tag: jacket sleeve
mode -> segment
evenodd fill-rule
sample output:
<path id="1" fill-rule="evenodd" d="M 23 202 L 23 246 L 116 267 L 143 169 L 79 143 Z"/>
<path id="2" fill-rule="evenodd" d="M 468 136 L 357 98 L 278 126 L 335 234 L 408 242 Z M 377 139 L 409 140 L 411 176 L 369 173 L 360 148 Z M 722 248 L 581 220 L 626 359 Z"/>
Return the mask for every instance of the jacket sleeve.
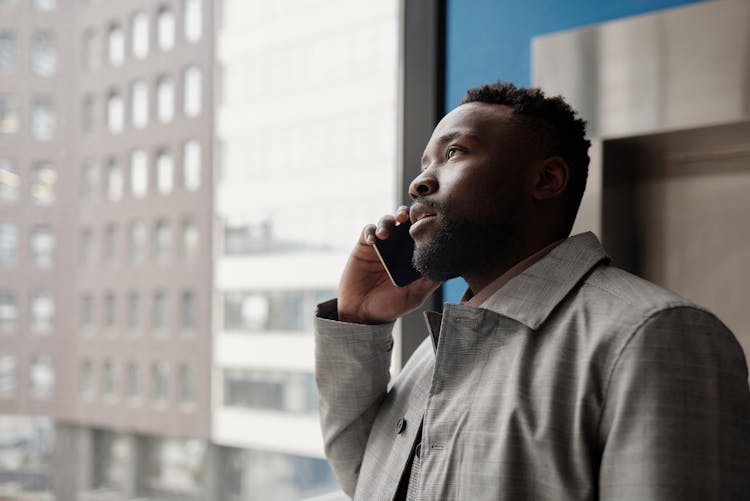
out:
<path id="1" fill-rule="evenodd" d="M 733 335 L 716 317 L 700 309 L 685 306 L 669 309 L 653 315 L 636 330 L 622 348 L 612 368 L 605 394 L 599 437 L 603 445 L 599 476 L 600 500 L 605 501 L 639 500 L 644 501 L 750 500 L 750 394 L 746 361 L 742 349 Z"/>
<path id="2" fill-rule="evenodd" d="M 336 300 L 319 305 L 315 321 L 315 365 L 321 424 L 326 455 L 344 492 L 353 497 L 368 437 L 382 400 L 386 395 L 390 374 L 393 323 L 378 325 L 352 324 L 336 320 Z"/>

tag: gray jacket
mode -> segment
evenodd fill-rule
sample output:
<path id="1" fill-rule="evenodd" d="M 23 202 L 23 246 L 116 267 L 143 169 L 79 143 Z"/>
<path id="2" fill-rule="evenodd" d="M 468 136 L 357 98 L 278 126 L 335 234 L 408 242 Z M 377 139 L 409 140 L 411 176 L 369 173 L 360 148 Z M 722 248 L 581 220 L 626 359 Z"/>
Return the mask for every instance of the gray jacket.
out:
<path id="1" fill-rule="evenodd" d="M 392 325 L 358 325 L 335 321 L 336 301 L 321 304 L 316 320 L 316 373 L 326 454 L 345 492 L 359 500 L 392 500 L 410 454 L 420 423 L 424 417 L 419 474 L 415 476 L 417 498 L 427 500 L 579 501 L 584 500 L 737 501 L 750 499 L 750 394 L 746 361 L 736 338 L 713 314 L 668 291 L 609 265 L 609 260 L 593 233 L 573 236 L 499 290 L 481 308 L 446 304 L 443 314 L 426 314 L 429 335 L 389 387 L 389 372 Z"/>

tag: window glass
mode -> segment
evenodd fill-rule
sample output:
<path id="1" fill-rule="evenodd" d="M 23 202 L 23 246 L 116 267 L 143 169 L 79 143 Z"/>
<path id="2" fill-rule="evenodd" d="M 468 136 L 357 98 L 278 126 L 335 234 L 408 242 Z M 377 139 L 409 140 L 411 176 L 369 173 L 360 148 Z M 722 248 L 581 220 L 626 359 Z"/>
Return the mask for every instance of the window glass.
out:
<path id="1" fill-rule="evenodd" d="M 131 113 L 131 119 L 133 127 L 137 129 L 143 129 L 148 124 L 149 116 L 149 105 L 148 86 L 145 81 L 139 80 L 134 82 L 131 89 L 132 106 Z"/>
<path id="2" fill-rule="evenodd" d="M 129 261 L 133 264 L 139 264 L 145 262 L 147 241 L 147 229 L 145 223 L 141 221 L 135 221 L 130 224 L 129 229 L 128 249 Z"/>
<path id="3" fill-rule="evenodd" d="M 297 333 L 312 332 L 311 313 L 319 302 L 336 296 L 335 290 L 282 290 L 260 291 L 226 291 L 224 295 L 224 330 L 255 333 L 272 332 L 280 333 L 287 332 Z"/>
<path id="4" fill-rule="evenodd" d="M 102 369 L 102 394 L 106 397 L 111 398 L 115 396 L 116 390 L 116 376 L 114 363 L 108 359 L 104 361 Z"/>
<path id="5" fill-rule="evenodd" d="M 118 202 L 123 198 L 124 186 L 124 178 L 122 169 L 114 158 L 113 158 L 108 161 L 107 174 L 107 189 L 108 199 L 113 202 Z"/>
<path id="6" fill-rule="evenodd" d="M 163 402 L 167 399 L 168 389 L 168 370 L 166 362 L 162 361 L 157 361 L 152 364 L 151 372 L 152 388 L 152 397 L 155 402 Z"/>
<path id="7" fill-rule="evenodd" d="M 83 60 L 83 68 L 90 71 L 97 69 L 99 64 L 98 40 L 95 32 L 93 29 L 89 29 L 84 32 L 83 39 L 83 50 L 82 54 Z"/>
<path id="8" fill-rule="evenodd" d="M 18 254 L 18 249 L 19 241 L 18 228 L 16 224 L 8 223 L 0 223 L 0 268 L 11 268 L 17 266 Z"/>
<path id="9" fill-rule="evenodd" d="M 115 296 L 112 292 L 108 292 L 104 298 L 103 323 L 105 327 L 111 328 L 116 325 L 116 300 Z"/>
<path id="10" fill-rule="evenodd" d="M 58 65 L 58 55 L 54 33 L 46 32 L 36 32 L 32 37 L 32 58 L 31 62 L 32 66 L 32 71 L 39 76 L 48 77 L 56 73 Z"/>
<path id="11" fill-rule="evenodd" d="M 174 48 L 175 42 L 175 20 L 172 11 L 166 7 L 161 7 L 158 12 L 157 19 L 157 42 L 160 50 L 164 51 L 168 51 Z"/>
<path id="12" fill-rule="evenodd" d="M 108 35 L 108 61 L 111 66 L 119 66 L 123 64 L 125 55 L 125 43 L 123 30 L 119 24 L 113 24 L 109 26 Z"/>
<path id="13" fill-rule="evenodd" d="M 198 67 L 192 66 L 184 70 L 183 81 L 183 111 L 186 116 L 193 117 L 200 115 L 202 108 L 202 75 L 201 71 Z"/>
<path id="14" fill-rule="evenodd" d="M 126 394 L 128 398 L 133 399 L 139 398 L 142 393 L 142 378 L 139 366 L 134 362 L 128 362 L 126 370 Z"/>
<path id="15" fill-rule="evenodd" d="M 200 239 L 199 231 L 197 226 L 191 219 L 184 219 L 182 229 L 183 256 L 184 260 L 189 263 L 194 263 L 197 259 L 199 251 Z"/>
<path id="16" fill-rule="evenodd" d="M 107 103 L 107 124 L 109 132 L 113 134 L 119 134 L 124 129 L 124 106 L 123 99 L 119 91 L 113 90 L 108 94 Z"/>
<path id="17" fill-rule="evenodd" d="M 91 160 L 85 160 L 82 167 L 82 194 L 85 201 L 92 202 L 98 199 L 99 189 L 99 171 L 97 165 Z"/>
<path id="18" fill-rule="evenodd" d="M 81 233 L 81 263 L 87 266 L 90 266 L 94 264 L 96 259 L 96 252 L 95 241 L 93 231 L 91 228 L 85 228 Z"/>
<path id="19" fill-rule="evenodd" d="M 57 125 L 56 115 L 52 99 L 48 97 L 37 97 L 32 101 L 31 120 L 32 136 L 39 141 L 50 141 L 55 137 Z"/>
<path id="20" fill-rule="evenodd" d="M 169 225 L 166 220 L 160 220 L 156 222 L 154 234 L 155 248 L 154 256 L 157 262 L 161 264 L 167 264 L 171 261 L 172 243 L 172 233 Z"/>
<path id="21" fill-rule="evenodd" d="M 138 59 L 143 59 L 148 55 L 149 49 L 149 20 L 147 14 L 139 12 L 132 17 L 132 52 L 134 57 Z"/>
<path id="22" fill-rule="evenodd" d="M 14 96 L 0 94 L 0 139 L 4 136 L 12 136 L 18 133 L 19 127 L 19 113 L 18 104 Z"/>
<path id="23" fill-rule="evenodd" d="M 171 155 L 167 150 L 162 150 L 157 153 L 156 159 L 157 189 L 161 194 L 168 194 L 173 190 L 174 184 L 174 163 Z"/>
<path id="24" fill-rule="evenodd" d="M 195 395 L 196 391 L 195 386 L 195 376 L 191 366 L 182 363 L 179 369 L 179 401 L 183 404 L 191 404 L 195 402 Z"/>
<path id="25" fill-rule="evenodd" d="M 51 396 L 54 388 L 55 380 L 55 376 L 50 355 L 37 355 L 31 361 L 29 368 L 29 378 L 31 386 L 31 392 L 34 397 L 39 398 L 47 398 Z"/>
<path id="26" fill-rule="evenodd" d="M 172 78 L 167 76 L 161 76 L 157 83 L 157 118 L 163 123 L 171 122 L 174 116 L 174 103 L 175 99 L 174 92 L 174 84 Z"/>
<path id="27" fill-rule="evenodd" d="M 30 193 L 32 201 L 39 205 L 50 205 L 54 203 L 56 199 L 56 187 L 58 180 L 57 168 L 51 162 L 45 161 L 40 161 L 35 163 L 32 172 L 32 176 L 30 188 Z"/>
<path id="28" fill-rule="evenodd" d="M 16 374 L 17 366 L 16 357 L 9 355 L 0 355 L 0 398 L 7 397 L 14 394 L 17 386 L 17 379 Z"/>
<path id="29" fill-rule="evenodd" d="M 15 296 L 12 290 L 0 289 L 0 333 L 14 332 L 17 327 L 18 319 L 18 311 Z"/>
<path id="30" fill-rule="evenodd" d="M 82 396 L 90 396 L 94 393 L 93 368 L 93 364 L 91 360 L 85 360 L 81 362 L 80 369 L 80 392 Z"/>
<path id="31" fill-rule="evenodd" d="M 185 440 L 159 437 L 150 437 L 144 444 L 144 461 L 155 466 L 145 473 L 143 489 L 146 496 L 150 499 L 160 499 L 164 497 L 158 493 L 169 492 L 180 493 L 180 500 L 200 500 L 207 499 L 203 492 L 205 483 L 204 479 L 207 474 L 207 447 L 205 441 L 196 439 Z M 251 496 L 251 498 L 266 500 L 280 500 L 284 497 L 262 497 Z M 234 500 L 226 497 L 227 501 L 237 501 L 248 497 L 241 497 Z M 302 499 L 289 497 L 286 499 Z"/>
<path id="32" fill-rule="evenodd" d="M 248 369 L 225 369 L 223 373 L 224 399 L 224 405 L 256 409 L 260 409 L 298 413 L 316 414 L 317 410 L 317 396 L 314 375 L 309 373 Z"/>
<path id="33" fill-rule="evenodd" d="M 40 333 L 47 333 L 51 332 L 54 326 L 55 308 L 55 303 L 51 291 L 45 289 L 41 289 L 34 292 L 31 297 L 30 306 L 30 328 L 33 332 Z"/>
<path id="34" fill-rule="evenodd" d="M 56 9 L 58 4 L 57 0 L 34 0 L 34 5 L 37 10 L 42 11 L 50 11 Z"/>
<path id="35" fill-rule="evenodd" d="M 147 194 L 148 188 L 148 156 L 146 152 L 142 150 L 135 150 L 131 155 L 131 189 L 132 195 L 136 198 L 142 198 Z"/>
<path id="36" fill-rule="evenodd" d="M 94 327 L 94 301 L 93 297 L 89 294 L 84 294 L 81 298 L 81 311 L 80 316 L 81 326 L 85 328 L 89 328 Z"/>
<path id="37" fill-rule="evenodd" d="M 142 324 L 141 315 L 141 302 L 139 292 L 132 291 L 128 297 L 128 308 L 127 325 L 129 329 L 134 330 L 141 328 Z"/>
<path id="38" fill-rule="evenodd" d="M 18 57 L 19 53 L 17 36 L 14 32 L 8 31 L 0 31 L 0 73 L 11 73 L 16 71 L 18 63 Z"/>
<path id="39" fill-rule="evenodd" d="M 152 325 L 155 330 L 161 330 L 167 328 L 167 303 L 166 292 L 159 290 L 154 293 L 153 300 L 152 321 Z"/>
<path id="40" fill-rule="evenodd" d="M 190 42 L 195 42 L 199 41 L 202 35 L 202 26 L 203 22 L 202 9 L 202 0 L 183 0 L 184 26 L 185 39 Z"/>
<path id="41" fill-rule="evenodd" d="M 82 130 L 85 132 L 89 132 L 93 131 L 96 125 L 96 106 L 95 97 L 91 94 L 86 94 L 83 99 L 82 122 Z"/>
<path id="42" fill-rule="evenodd" d="M 16 162 L 6 158 L 0 158 L 0 204 L 7 203 L 12 203 L 18 201 L 19 192 L 20 178 Z"/>
<path id="43" fill-rule="evenodd" d="M 189 191 L 195 191 L 200 188 L 202 180 L 202 148 L 200 143 L 196 140 L 190 140 L 184 143 L 183 152 L 183 180 L 185 189 Z"/>
<path id="44" fill-rule="evenodd" d="M 195 309 L 196 309 L 194 293 L 191 291 L 182 291 L 180 298 L 180 325 L 183 330 L 191 330 L 195 328 Z"/>
<path id="45" fill-rule="evenodd" d="M 52 267 L 54 259 L 55 243 L 55 236 L 49 226 L 37 226 L 32 229 L 31 236 L 31 259 L 34 266 L 41 269 L 47 269 Z"/>
<path id="46" fill-rule="evenodd" d="M 114 223 L 110 223 L 105 228 L 104 234 L 103 257 L 103 261 L 107 264 L 112 264 L 116 261 L 118 245 L 117 240 L 117 228 Z"/>

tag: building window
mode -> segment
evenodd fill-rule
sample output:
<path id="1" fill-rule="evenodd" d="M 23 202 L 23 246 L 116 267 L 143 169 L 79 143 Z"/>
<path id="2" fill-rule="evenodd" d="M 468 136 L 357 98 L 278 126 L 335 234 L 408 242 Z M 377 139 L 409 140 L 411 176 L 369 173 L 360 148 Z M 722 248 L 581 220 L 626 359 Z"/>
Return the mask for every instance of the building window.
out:
<path id="1" fill-rule="evenodd" d="M 103 314 L 104 326 L 108 328 L 113 328 L 116 324 L 116 299 L 113 293 L 110 292 L 105 295 L 104 302 L 104 309 Z"/>
<path id="2" fill-rule="evenodd" d="M 16 377 L 17 364 L 15 356 L 7 355 L 0 355 L 0 398 L 4 398 L 14 394 L 17 386 Z"/>
<path id="3" fill-rule="evenodd" d="M 230 331 L 253 332 L 282 332 L 303 333 L 312 331 L 311 318 L 316 305 L 324 300 L 335 297 L 336 293 L 332 290 L 277 290 L 275 291 L 226 291 L 224 297 L 224 329 Z"/>
<path id="4" fill-rule="evenodd" d="M 95 241 L 92 228 L 85 228 L 81 234 L 81 263 L 86 266 L 90 266 L 94 264 L 96 257 Z"/>
<path id="5" fill-rule="evenodd" d="M 114 158 L 112 158 L 108 161 L 107 174 L 107 187 L 108 199 L 113 202 L 118 202 L 123 198 L 124 186 L 124 182 L 122 169 Z"/>
<path id="6" fill-rule="evenodd" d="M 54 203 L 56 199 L 56 187 L 58 178 L 57 169 L 51 162 L 45 161 L 40 161 L 35 163 L 32 172 L 32 176 L 30 188 L 30 193 L 32 201 L 38 205 L 50 205 Z"/>
<path id="7" fill-rule="evenodd" d="M 118 245 L 117 244 L 117 229 L 115 224 L 111 223 L 105 227 L 104 236 L 103 261 L 107 264 L 111 265 L 116 262 Z"/>
<path id="8" fill-rule="evenodd" d="M 200 115 L 202 108 L 202 72 L 197 66 L 191 66 L 184 71 L 183 78 L 183 111 L 186 116 L 193 117 Z"/>
<path id="9" fill-rule="evenodd" d="M 53 103 L 50 97 L 36 97 L 32 103 L 31 124 L 32 132 L 32 136 L 39 141 L 49 141 L 53 139 L 56 133 L 57 122 Z"/>
<path id="10" fill-rule="evenodd" d="M 141 373 L 137 364 L 131 361 L 127 364 L 126 373 L 126 394 L 129 399 L 136 399 L 141 396 L 142 380 Z"/>
<path id="11" fill-rule="evenodd" d="M 43 11 L 51 11 L 57 9 L 57 0 L 34 0 L 34 3 L 36 10 Z"/>
<path id="12" fill-rule="evenodd" d="M 128 297 L 128 308 L 127 325 L 129 329 L 133 330 L 140 329 L 142 325 L 141 318 L 141 306 L 140 295 L 136 292 L 131 292 Z"/>
<path id="13" fill-rule="evenodd" d="M 114 398 L 116 394 L 116 374 L 114 364 L 111 360 L 107 359 L 103 364 L 102 377 L 102 395 L 108 398 Z"/>
<path id="14" fill-rule="evenodd" d="M 157 41 L 159 49 L 163 51 L 168 51 L 173 49 L 175 44 L 175 20 L 172 11 L 166 7 L 162 7 L 158 10 L 157 21 Z"/>
<path id="15" fill-rule="evenodd" d="M 191 291 L 183 291 L 180 298 L 180 325 L 183 330 L 191 330 L 195 329 L 196 320 L 195 319 L 195 309 L 196 309 L 194 293 Z"/>
<path id="16" fill-rule="evenodd" d="M 85 132 L 89 132 L 93 131 L 96 125 L 96 108 L 95 97 L 91 94 L 84 95 L 82 114 L 82 130 Z"/>
<path id="17" fill-rule="evenodd" d="M 83 38 L 83 67 L 88 70 L 91 71 L 97 68 L 99 63 L 97 47 L 97 39 L 96 34 L 92 28 L 85 31 Z"/>
<path id="18" fill-rule="evenodd" d="M 147 229 L 145 224 L 141 221 L 135 221 L 130 224 L 129 230 L 128 251 L 129 261 L 133 264 L 139 264 L 145 262 L 147 239 Z"/>
<path id="19" fill-rule="evenodd" d="M 189 191 L 196 191 L 200 188 L 202 180 L 202 148 L 200 143 L 196 140 L 188 140 L 183 147 L 183 180 L 185 189 Z"/>
<path id="20" fill-rule="evenodd" d="M 168 76 L 161 76 L 157 82 L 157 118 L 163 123 L 167 123 L 172 121 L 174 116 L 174 103 L 175 99 L 174 92 L 174 86 L 173 79 Z"/>
<path id="21" fill-rule="evenodd" d="M 121 133 L 124 127 L 124 106 L 123 99 L 119 91 L 113 90 L 109 92 L 107 100 L 107 124 L 109 132 L 113 134 L 117 134 Z"/>
<path id="22" fill-rule="evenodd" d="M 185 364 L 181 364 L 179 370 L 179 400 L 181 404 L 189 405 L 195 403 L 195 399 L 196 393 L 194 372 L 191 366 Z"/>
<path id="23" fill-rule="evenodd" d="M 124 33 L 120 25 L 115 23 L 115 24 L 110 25 L 108 32 L 108 60 L 110 65 L 114 66 L 118 66 L 122 65 L 124 61 L 125 51 Z"/>
<path id="24" fill-rule="evenodd" d="M 29 372 L 32 395 L 37 398 L 46 398 L 50 397 L 54 388 L 55 380 L 55 376 L 50 355 L 37 355 L 32 360 L 29 367 Z"/>
<path id="25" fill-rule="evenodd" d="M 153 301 L 153 312 L 152 325 L 155 330 L 164 330 L 167 326 L 167 302 L 166 293 L 161 290 L 154 292 Z"/>
<path id="26" fill-rule="evenodd" d="M 38 75 L 44 77 L 52 76 L 56 73 L 58 64 L 58 54 L 54 34 L 50 32 L 35 32 L 32 38 L 32 59 L 31 63 L 33 72 Z"/>
<path id="27" fill-rule="evenodd" d="M 152 364 L 152 396 L 155 402 L 162 402 L 166 401 L 168 394 L 168 368 L 166 362 L 161 361 L 157 361 Z"/>
<path id="28" fill-rule="evenodd" d="M 147 126 L 149 118 L 148 85 L 143 80 L 138 80 L 133 83 L 131 89 L 131 96 L 132 100 L 131 105 L 131 118 L 133 127 L 137 129 L 142 129 Z"/>
<path id="29" fill-rule="evenodd" d="M 55 308 L 55 304 L 53 296 L 49 290 L 44 289 L 35 291 L 31 297 L 30 306 L 30 328 L 33 332 L 40 333 L 47 333 L 51 332 L 54 326 Z"/>
<path id="30" fill-rule="evenodd" d="M 200 40 L 202 35 L 202 26 L 203 22 L 202 7 L 202 0 L 183 0 L 184 28 L 185 37 L 188 42 L 196 42 Z"/>
<path id="31" fill-rule="evenodd" d="M 98 198 L 99 182 L 99 170 L 92 160 L 87 160 L 83 162 L 82 171 L 82 194 L 84 199 L 90 203 L 94 201 Z"/>
<path id="32" fill-rule="evenodd" d="M 0 223 L 0 268 L 12 268 L 17 265 L 18 253 L 18 229 L 17 225 L 10 223 Z"/>
<path id="33" fill-rule="evenodd" d="M 16 71 L 18 63 L 18 54 L 19 56 L 17 36 L 14 32 L 6 31 L 2 31 L 0 34 L 0 73 L 11 73 Z"/>
<path id="34" fill-rule="evenodd" d="M 0 95 L 0 137 L 5 136 L 12 136 L 18 133 L 19 127 L 19 115 L 18 104 L 15 97 L 7 95 Z"/>
<path id="35" fill-rule="evenodd" d="M 82 396 L 89 397 L 94 394 L 93 365 L 93 363 L 89 360 L 85 360 L 81 362 L 80 371 L 80 392 Z"/>
<path id="36" fill-rule="evenodd" d="M 131 39 L 133 56 L 137 59 L 143 59 L 148 55 L 149 49 L 149 20 L 148 15 L 142 12 L 137 12 L 132 18 L 132 41 Z"/>
<path id="37" fill-rule="evenodd" d="M 174 164 L 173 159 L 169 152 L 165 150 L 161 150 L 157 153 L 156 160 L 157 190 L 162 194 L 168 194 L 173 190 L 174 182 Z"/>
<path id="38" fill-rule="evenodd" d="M 14 294 L 12 291 L 0 289 L 0 333 L 6 333 L 16 331 L 18 320 L 18 311 Z"/>
<path id="39" fill-rule="evenodd" d="M 199 251 L 200 239 L 199 231 L 197 226 L 191 219 L 184 219 L 182 227 L 182 247 L 184 260 L 188 263 L 193 263 L 197 261 Z"/>
<path id="40" fill-rule="evenodd" d="M 297 413 L 313 414 L 317 412 L 317 396 L 314 376 L 309 373 L 287 372 L 267 370 L 226 369 L 223 374 L 224 396 L 224 405 L 229 406 Z"/>
<path id="41" fill-rule="evenodd" d="M 131 155 L 131 193 L 136 198 L 143 198 L 147 194 L 148 186 L 148 156 L 146 152 L 142 150 L 134 150 Z"/>
<path id="42" fill-rule="evenodd" d="M 94 327 L 94 299 L 90 294 L 86 294 L 81 297 L 81 311 L 80 316 L 81 326 L 88 329 Z"/>
<path id="43" fill-rule="evenodd" d="M 56 244 L 54 235 L 50 227 L 46 226 L 37 226 L 32 230 L 31 237 L 31 254 L 32 264 L 37 268 L 44 269 L 48 269 L 52 267 L 54 260 L 54 253 Z"/>
<path id="44" fill-rule="evenodd" d="M 0 158 L 0 204 L 7 203 L 13 203 L 18 201 L 20 180 L 16 163 L 10 159 L 4 158 Z"/>
<path id="45" fill-rule="evenodd" d="M 164 220 L 159 220 L 156 224 L 154 233 L 155 249 L 154 255 L 156 260 L 159 264 L 167 264 L 171 261 L 172 243 L 172 233 L 169 224 Z"/>

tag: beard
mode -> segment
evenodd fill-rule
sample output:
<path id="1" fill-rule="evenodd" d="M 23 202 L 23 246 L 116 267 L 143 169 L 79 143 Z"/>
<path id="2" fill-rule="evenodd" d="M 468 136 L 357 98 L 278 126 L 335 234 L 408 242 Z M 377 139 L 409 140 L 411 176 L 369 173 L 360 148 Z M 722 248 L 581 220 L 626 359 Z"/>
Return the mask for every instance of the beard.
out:
<path id="1" fill-rule="evenodd" d="M 442 281 L 480 271 L 508 255 L 513 245 L 515 234 L 514 226 L 509 222 L 486 222 L 478 223 L 466 221 L 452 221 L 442 216 L 438 216 L 438 225 L 433 236 L 429 241 L 416 245 L 412 261 L 415 268 L 424 276 L 436 281 Z"/>

